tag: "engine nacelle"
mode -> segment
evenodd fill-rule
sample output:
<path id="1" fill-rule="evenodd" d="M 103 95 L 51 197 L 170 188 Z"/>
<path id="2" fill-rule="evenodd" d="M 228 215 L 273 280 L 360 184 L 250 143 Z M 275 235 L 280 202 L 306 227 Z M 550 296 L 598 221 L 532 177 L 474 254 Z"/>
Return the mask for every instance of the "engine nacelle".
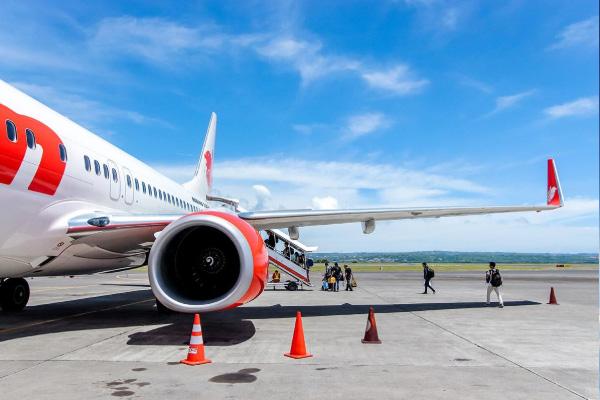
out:
<path id="1" fill-rule="evenodd" d="M 268 273 L 268 254 L 262 238 L 252 226 L 235 215 L 216 211 L 206 211 L 185 216 L 169 224 L 158 236 L 150 252 L 148 267 L 149 279 L 154 295 L 165 306 L 175 311 L 184 312 L 204 312 L 236 307 L 252 300 L 263 292 Z"/>

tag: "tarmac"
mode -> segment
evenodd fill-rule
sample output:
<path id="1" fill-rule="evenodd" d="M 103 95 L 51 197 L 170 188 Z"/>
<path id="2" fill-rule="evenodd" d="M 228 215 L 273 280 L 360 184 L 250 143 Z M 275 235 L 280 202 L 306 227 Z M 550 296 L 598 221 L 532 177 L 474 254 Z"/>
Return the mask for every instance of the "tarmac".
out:
<path id="1" fill-rule="evenodd" d="M 432 282 L 438 293 L 422 295 L 422 274 L 409 272 L 380 272 L 355 274 L 359 285 L 354 292 L 323 292 L 318 289 L 302 291 L 267 291 L 255 301 L 236 309 L 202 315 L 202 326 L 209 364 L 193 367 L 178 363 L 186 356 L 193 315 L 157 313 L 145 273 L 133 272 L 76 277 L 31 279 L 31 301 L 24 313 L 0 314 L 0 398 L 5 399 L 91 399 L 116 397 L 154 399 L 288 399 L 292 398 L 329 399 L 565 399 L 598 398 L 598 270 L 558 270 L 533 272 L 505 271 L 502 289 L 506 308 L 486 307 L 483 273 L 468 272 L 440 273 Z M 314 357 L 295 361 L 282 355 L 289 351 L 296 310 L 302 311 L 307 348 Z M 369 306 L 374 306 L 381 344 L 362 344 Z M 551 285 L 555 288 L 559 305 L 547 305 Z"/>

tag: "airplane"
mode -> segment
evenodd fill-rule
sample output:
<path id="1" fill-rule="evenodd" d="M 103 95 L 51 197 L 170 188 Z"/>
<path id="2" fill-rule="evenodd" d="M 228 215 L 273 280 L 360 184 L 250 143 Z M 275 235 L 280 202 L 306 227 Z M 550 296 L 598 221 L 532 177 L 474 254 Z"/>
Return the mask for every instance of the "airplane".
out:
<path id="1" fill-rule="evenodd" d="M 376 221 L 442 217 L 512 212 L 539 212 L 563 207 L 563 196 L 554 160 L 548 159 L 547 202 L 542 205 L 520 206 L 448 207 L 252 211 L 214 206 L 215 201 L 235 206 L 235 200 L 211 195 L 217 116 L 212 112 L 196 169 L 190 181 L 181 185 L 164 176 L 146 164 L 0 79 L 0 307 L 5 311 L 19 311 L 25 309 L 30 293 L 26 277 L 65 276 L 122 270 L 147 265 L 150 285 L 159 307 L 178 312 L 194 313 L 228 309 L 250 302 L 264 291 L 268 272 L 268 253 L 260 231 L 287 228 L 291 239 L 298 239 L 299 227 L 361 222 L 364 234 L 374 232 Z"/>

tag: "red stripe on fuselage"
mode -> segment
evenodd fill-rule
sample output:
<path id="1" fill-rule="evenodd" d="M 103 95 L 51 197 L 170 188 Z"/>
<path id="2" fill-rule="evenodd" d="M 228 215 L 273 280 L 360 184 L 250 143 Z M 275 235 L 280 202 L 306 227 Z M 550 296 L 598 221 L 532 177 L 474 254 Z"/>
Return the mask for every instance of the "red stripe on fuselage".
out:
<path id="1" fill-rule="evenodd" d="M 0 133 L 0 183 L 11 185 L 24 159 L 27 147 L 26 140 L 26 129 L 30 129 L 34 133 L 37 146 L 41 146 L 43 153 L 35 174 L 28 188 L 29 190 L 49 195 L 54 195 L 64 175 L 66 164 L 60 159 L 59 146 L 62 142 L 56 133 L 46 125 L 37 120 L 17 113 L 0 103 L 0 118 L 1 122 Z M 17 128 L 17 139 L 14 143 L 8 139 L 6 121 L 11 120 Z"/>

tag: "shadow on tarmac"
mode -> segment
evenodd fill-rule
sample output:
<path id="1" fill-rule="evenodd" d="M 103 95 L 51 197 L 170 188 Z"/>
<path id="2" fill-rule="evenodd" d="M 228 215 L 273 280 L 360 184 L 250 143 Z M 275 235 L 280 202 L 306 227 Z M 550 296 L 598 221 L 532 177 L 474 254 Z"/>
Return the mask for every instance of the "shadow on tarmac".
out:
<path id="1" fill-rule="evenodd" d="M 146 332 L 136 332 L 130 335 L 127 344 L 132 345 L 188 345 L 192 322 L 192 315 L 179 313 L 165 314 L 158 313 L 154 306 L 154 297 L 150 290 L 133 291 L 66 301 L 29 307 L 21 313 L 0 313 L 0 342 L 26 337 L 40 336 L 47 334 L 95 329 L 122 328 L 150 325 L 162 325 Z M 305 317 L 367 314 L 370 305 L 355 305 L 346 303 L 340 305 L 274 306 L 248 306 L 217 312 L 202 314 L 203 335 L 206 346 L 228 346 L 245 342 L 254 336 L 256 332 L 252 319 L 284 318 L 294 318 L 296 311 L 300 310 Z M 372 304 L 376 313 L 397 313 L 421 311 L 478 308 L 486 307 L 484 302 L 455 302 L 450 303 L 384 304 Z M 542 303 L 530 301 L 507 301 L 505 307 L 538 305 Z"/>

